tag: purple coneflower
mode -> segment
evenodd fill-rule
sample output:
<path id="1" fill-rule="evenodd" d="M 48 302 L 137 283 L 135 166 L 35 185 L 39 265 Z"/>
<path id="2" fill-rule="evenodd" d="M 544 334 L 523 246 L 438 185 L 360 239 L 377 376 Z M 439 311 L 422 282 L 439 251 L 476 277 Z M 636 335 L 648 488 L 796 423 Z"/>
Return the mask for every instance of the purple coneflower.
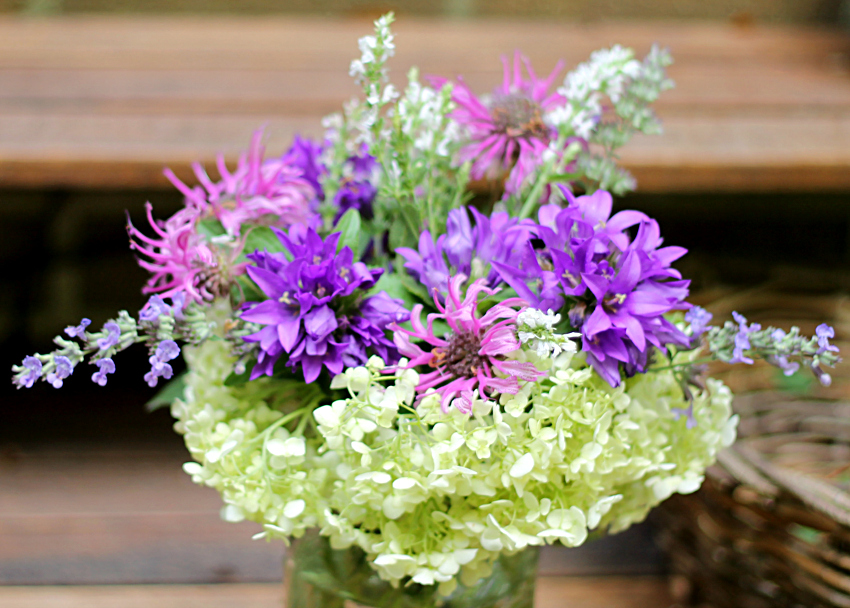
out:
<path id="1" fill-rule="evenodd" d="M 491 98 L 485 101 L 475 96 L 460 77 L 454 88 L 452 97 L 457 107 L 450 116 L 466 128 L 471 142 L 461 150 L 459 160 L 473 160 L 471 175 L 474 179 L 495 178 L 510 169 L 505 189 L 508 194 L 518 192 L 526 179 L 540 162 L 556 131 L 546 123 L 545 113 L 564 104 L 567 100 L 557 93 L 549 94 L 549 90 L 556 76 L 564 66 L 560 61 L 546 79 L 537 78 L 527 58 L 516 52 L 512 70 L 507 59 L 503 57 L 504 78 L 502 86 L 496 89 Z M 523 64 L 528 74 L 528 80 L 523 76 L 522 69 Z"/>
<path id="2" fill-rule="evenodd" d="M 422 305 L 417 303 L 411 314 L 412 331 L 393 325 L 389 326 L 394 332 L 394 341 L 401 355 L 409 358 L 409 367 L 428 366 L 434 370 L 421 375 L 417 390 L 421 396 L 431 388 L 440 394 L 442 411 L 447 412 L 452 405 L 465 414 L 471 414 L 475 388 L 483 400 L 497 393 L 516 394 L 519 390 L 519 380 L 534 381 L 544 375 L 531 363 L 504 359 L 506 355 L 519 349 L 521 345 L 516 334 L 516 318 L 525 302 L 518 298 L 507 299 L 491 308 L 480 318 L 477 311 L 479 293 L 492 294 L 496 291 L 486 287 L 483 279 L 472 282 L 461 301 L 461 286 L 468 277 L 458 274 L 449 282 L 448 295 L 444 306 L 434 297 L 438 313 L 428 315 L 426 328 L 421 319 Z M 445 320 L 452 332 L 441 339 L 434 334 L 433 324 L 437 320 Z M 411 338 L 418 339 L 433 347 L 427 351 L 412 342 Z"/>

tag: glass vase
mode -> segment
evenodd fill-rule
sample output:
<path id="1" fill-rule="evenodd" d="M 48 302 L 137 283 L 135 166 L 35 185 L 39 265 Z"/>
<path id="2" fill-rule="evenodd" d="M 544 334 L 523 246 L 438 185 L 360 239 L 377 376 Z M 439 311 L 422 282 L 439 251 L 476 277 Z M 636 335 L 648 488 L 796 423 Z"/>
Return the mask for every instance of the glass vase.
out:
<path id="1" fill-rule="evenodd" d="M 363 551 L 356 547 L 344 550 L 332 550 L 327 539 L 313 530 L 294 543 L 288 552 L 284 581 L 287 590 L 286 608 L 533 608 L 537 572 L 538 548 L 529 548 L 511 556 L 502 556 L 494 563 L 492 575 L 467 588 L 461 582 L 453 593 L 447 597 L 439 595 L 436 585 L 426 586 L 417 584 L 401 585 L 397 588 L 382 580 L 370 566 Z"/>

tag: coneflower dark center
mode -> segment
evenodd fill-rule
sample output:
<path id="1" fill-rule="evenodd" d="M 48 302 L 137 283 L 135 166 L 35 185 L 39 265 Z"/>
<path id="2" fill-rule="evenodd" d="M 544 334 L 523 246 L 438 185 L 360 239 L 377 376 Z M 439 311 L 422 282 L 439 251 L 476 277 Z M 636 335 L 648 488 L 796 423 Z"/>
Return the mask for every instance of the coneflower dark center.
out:
<path id="1" fill-rule="evenodd" d="M 432 350 L 432 358 L 429 363 L 431 367 L 440 368 L 454 377 L 470 378 L 475 376 L 483 364 L 483 359 L 478 353 L 481 347 L 480 335 L 470 332 L 455 334 L 449 339 L 448 345 L 444 348 L 436 348 Z"/>
<path id="2" fill-rule="evenodd" d="M 511 137 L 529 137 L 546 138 L 549 134 L 549 130 L 543 119 L 543 109 L 537 102 L 523 95 L 513 94 L 494 98 L 491 107 L 495 130 Z"/>

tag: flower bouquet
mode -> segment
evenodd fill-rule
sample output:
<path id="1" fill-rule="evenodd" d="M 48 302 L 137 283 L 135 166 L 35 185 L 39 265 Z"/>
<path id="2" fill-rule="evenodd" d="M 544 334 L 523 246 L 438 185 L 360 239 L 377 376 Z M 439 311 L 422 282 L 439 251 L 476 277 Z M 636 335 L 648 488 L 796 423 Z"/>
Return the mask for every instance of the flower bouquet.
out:
<path id="1" fill-rule="evenodd" d="M 522 55 L 504 61 L 504 83 L 488 96 L 476 96 L 463 81 L 430 77 L 424 85 L 413 69 L 402 92 L 389 83 L 386 64 L 394 49 L 390 15 L 377 20 L 374 35 L 360 39 L 361 57 L 349 69 L 364 93 L 326 121 L 321 143 L 298 138 L 281 157 L 265 158 L 260 131 L 233 171 L 219 158 L 217 180 L 196 164 L 197 186 L 165 173 L 185 197 L 185 206 L 165 221 L 156 220 L 148 203 L 149 228 L 128 225 L 132 248 L 151 277 L 143 289 L 152 296 L 135 317 L 124 310 L 95 332 L 86 318 L 55 339 L 56 351 L 27 357 L 13 369 L 15 385 L 29 388 L 40 378 L 58 388 L 85 359 L 96 367 L 91 380 L 106 385 L 118 352 L 142 342 L 150 352 L 149 386 L 170 379 L 159 400 L 168 402 L 193 460 L 183 466 L 194 481 L 220 491 L 225 521 L 253 520 L 263 526 L 256 538 L 295 540 L 289 562 L 289 605 L 333 607 L 351 601 L 370 606 L 532 606 L 537 547 L 551 542 L 576 547 L 591 537 L 624 530 L 673 493 L 695 492 L 719 449 L 734 442 L 736 425 L 728 388 L 703 374 L 708 359 L 747 364 L 760 357 L 792 374 L 804 365 L 828 384 L 825 367 L 838 361 L 831 328 L 821 324 L 814 338 L 748 323 L 743 317 L 712 327 L 709 313 L 686 302 L 689 283 L 670 265 L 687 251 L 662 244 L 658 223 L 638 210 L 612 213 L 613 197 L 634 187 L 634 179 L 616 164 L 616 151 L 635 133 L 661 130 L 649 106 L 670 83 L 665 74 L 670 55 L 655 47 L 642 62 L 621 46 L 596 52 L 554 87 L 561 65 L 541 79 Z M 182 353 L 189 369 L 176 379 L 170 362 Z"/>

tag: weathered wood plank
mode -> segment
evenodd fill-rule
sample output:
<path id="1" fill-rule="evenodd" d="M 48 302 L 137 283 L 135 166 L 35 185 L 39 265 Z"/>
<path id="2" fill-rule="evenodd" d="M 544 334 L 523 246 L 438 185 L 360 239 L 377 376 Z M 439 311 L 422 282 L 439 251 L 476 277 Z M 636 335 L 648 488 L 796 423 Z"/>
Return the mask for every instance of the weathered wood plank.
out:
<path id="1" fill-rule="evenodd" d="M 0 113 L 10 113 L 37 110 L 44 113 L 81 114 L 96 112 L 102 114 L 272 114 L 308 114 L 312 116 L 339 110 L 340 102 L 356 94 L 357 90 L 340 60 L 336 70 L 271 69 L 265 70 L 205 70 L 147 69 L 141 70 L 57 68 L 32 70 L 17 68 L 0 69 Z M 659 99 L 657 107 L 664 115 L 697 114 L 709 116 L 767 114 L 772 115 L 845 114 L 850 103 L 850 81 L 843 82 L 830 72 L 813 70 L 807 65 L 771 65 L 758 69 L 746 62 L 700 64 L 679 62 L 669 70 L 678 85 Z M 419 63 L 423 73 L 452 77 L 461 71 L 465 80 L 474 90 L 487 91 L 501 78 L 501 66 L 495 53 L 490 59 L 489 69 L 480 68 L 452 71 L 432 58 Z M 406 61 L 398 71 L 398 79 L 402 80 L 407 70 Z M 553 57 L 540 68 L 550 69 L 557 59 Z"/>
<path id="2" fill-rule="evenodd" d="M 160 168 L 167 164 L 187 178 L 190 160 L 211 161 L 218 150 L 233 154 L 244 146 L 252 131 L 266 121 L 270 126 L 269 151 L 280 151 L 295 133 L 318 135 L 320 116 L 337 109 L 355 90 L 346 73 L 358 37 L 369 31 L 369 21 L 286 17 L 131 18 L 91 16 L 38 20 L 0 18 L 0 186 L 167 187 Z M 402 18 L 397 25 L 398 53 L 392 64 L 400 81 L 409 65 L 418 64 L 424 73 L 447 75 L 464 74 L 472 87 L 485 92 L 500 79 L 499 55 L 521 47 L 543 72 L 563 57 L 569 66 L 585 59 L 593 49 L 618 42 L 645 52 L 655 40 L 670 46 L 678 62 L 670 69 L 678 87 L 663 96 L 658 107 L 668 131 L 663 138 L 639 138 L 624 150 L 623 161 L 637 175 L 645 192 L 733 190 L 843 190 L 850 187 L 850 155 L 845 144 L 850 118 L 850 81 L 847 77 L 848 38 L 838 33 L 810 28 L 748 27 L 699 23 L 570 23 L 504 20 L 449 21 L 421 18 Z"/>
<path id="3" fill-rule="evenodd" d="M 213 171 L 214 154 L 222 150 L 231 162 L 246 145 L 253 130 L 267 123 L 267 148 L 271 154 L 284 151 L 295 134 L 319 136 L 321 127 L 317 116 L 277 116 L 264 120 L 255 115 L 176 116 L 52 115 L 24 112 L 12 115 L 0 113 L 0 184 L 7 186 L 136 187 L 146 186 L 169 187 L 161 168 L 168 166 L 184 179 L 193 180 L 190 163 L 201 158 Z M 642 192 L 757 191 L 786 190 L 850 190 L 850 148 L 846 144 L 850 130 L 850 112 L 847 116 L 757 117 L 667 117 L 664 136 L 639 137 L 622 151 L 623 164 L 635 173 Z"/>
<path id="4" fill-rule="evenodd" d="M 38 69 L 57 67 L 135 69 L 266 69 L 345 70 L 356 49 L 356 40 L 371 29 L 369 20 L 273 16 L 255 17 L 235 16 L 68 16 L 58 18 L 30 19 L 0 15 L 0 67 Z M 476 66 L 489 71 L 496 57 L 519 47 L 537 60 L 564 58 L 568 64 L 584 60 L 592 50 L 619 42 L 644 52 L 655 41 L 675 49 L 680 61 L 695 59 L 783 63 L 821 64 L 836 53 L 847 51 L 847 40 L 840 32 L 811 27 L 765 26 L 742 28 L 725 23 L 671 21 L 586 23 L 551 20 L 493 19 L 451 20 L 404 16 L 395 23 L 400 62 L 402 55 L 474 70 Z M 330 60 L 344 60 L 344 65 L 334 67 Z"/>
<path id="5" fill-rule="evenodd" d="M 164 585 L 130 586 L 10 587 L 0 588 L 0 608 L 110 608 L 117 606 L 125 608 L 229 608 L 236 606 L 243 608 L 281 608 L 285 596 L 282 584 L 228 584 L 204 586 Z M 558 608 L 575 605 L 584 608 L 663 608 L 672 604 L 665 579 L 656 577 L 545 577 L 538 580 L 535 607 L 540 608 Z"/>

